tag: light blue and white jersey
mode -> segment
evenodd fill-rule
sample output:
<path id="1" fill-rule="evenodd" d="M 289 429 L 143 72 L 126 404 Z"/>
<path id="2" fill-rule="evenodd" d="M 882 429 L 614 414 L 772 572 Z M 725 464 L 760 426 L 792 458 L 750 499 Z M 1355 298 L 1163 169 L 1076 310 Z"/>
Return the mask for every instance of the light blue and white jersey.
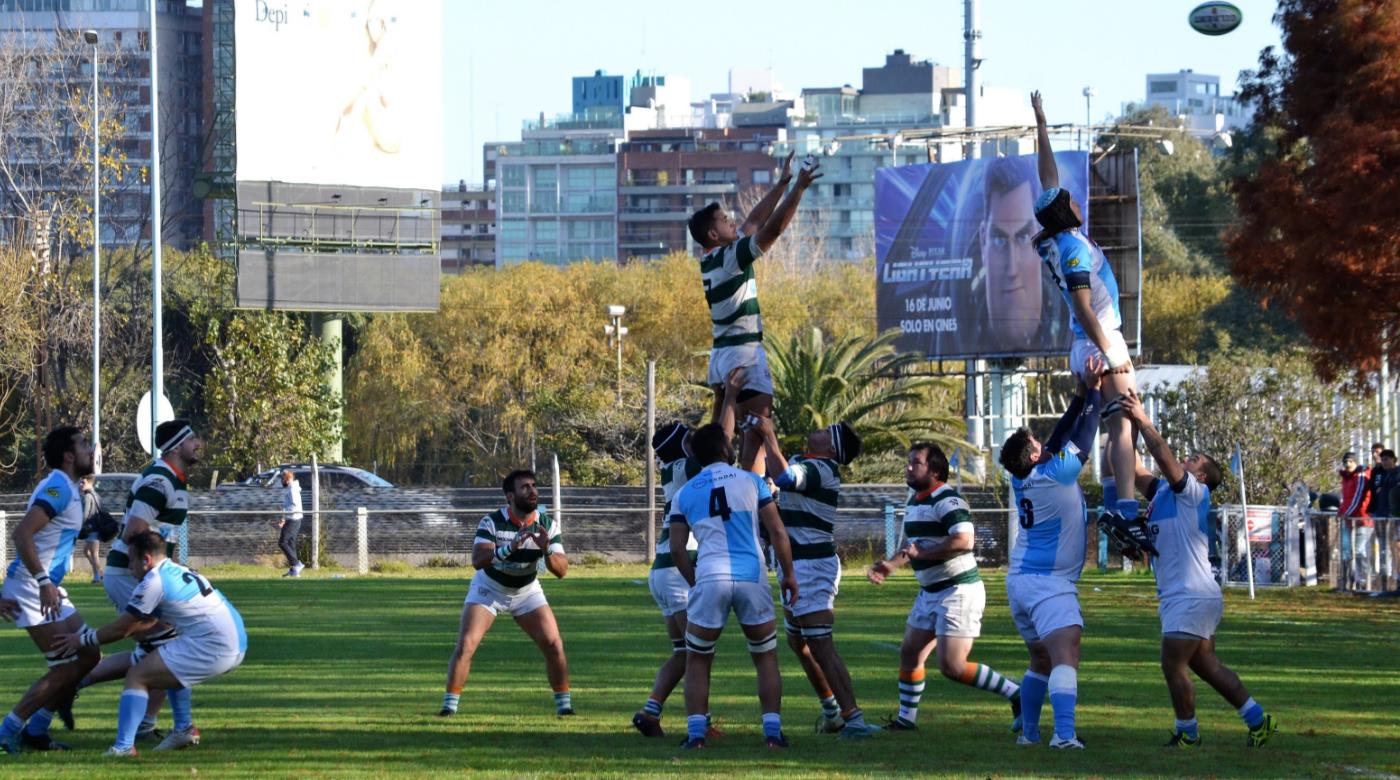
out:
<path id="1" fill-rule="evenodd" d="M 1122 322 L 1119 306 L 1119 291 L 1115 277 L 1101 249 L 1075 227 L 1038 242 L 1037 249 L 1056 286 L 1060 289 L 1070 310 L 1072 331 L 1076 339 L 1086 339 L 1087 335 L 1074 313 L 1071 291 L 1087 287 L 1091 292 L 1091 306 L 1103 330 L 1116 331 L 1121 329 Z"/>
<path id="2" fill-rule="evenodd" d="M 1159 600 L 1180 598 L 1217 598 L 1221 596 L 1220 588 L 1212 574 L 1208 557 L 1210 538 L 1210 490 L 1188 472 L 1183 481 L 1180 492 L 1175 491 L 1165 479 L 1158 479 L 1157 489 L 1149 506 L 1147 521 L 1159 554 L 1154 564 Z"/>
<path id="3" fill-rule="evenodd" d="M 1077 581 L 1085 562 L 1087 510 L 1083 495 L 1077 480 L 1083 465 L 1078 449 L 1073 442 L 1067 442 L 1062 449 L 1046 462 L 1036 466 L 1025 479 L 1011 478 L 1021 529 L 1011 553 L 1008 575 L 1026 574 L 1055 576 Z"/>
<path id="4" fill-rule="evenodd" d="M 26 511 L 38 507 L 48 516 L 49 522 L 36 532 L 33 538 L 41 565 L 49 574 L 52 583 L 56 586 L 60 584 L 68 569 L 75 542 L 83 524 L 83 507 L 79 488 L 63 471 L 55 469 L 35 489 L 28 500 Z M 32 574 L 17 556 L 7 568 L 7 576 L 18 579 L 32 580 Z"/>
<path id="5" fill-rule="evenodd" d="M 766 583 L 767 576 L 760 538 L 759 509 L 774 500 L 765 481 L 755 474 L 718 461 L 705 467 L 676 494 L 672 508 L 671 523 L 684 522 L 699 544 L 695 581 L 724 580 Z"/>
<path id="6" fill-rule="evenodd" d="M 240 653 L 247 652 L 247 637 L 241 616 L 228 600 L 201 575 L 168 559 L 164 559 L 149 571 L 137 585 L 126 608 L 127 612 L 141 618 L 156 617 L 176 628 L 181 636 L 204 642 L 219 643 Z"/>
<path id="7" fill-rule="evenodd" d="M 671 509 L 675 496 L 686 483 L 699 472 L 700 468 L 693 458 L 684 457 L 663 465 L 661 472 L 661 478 L 664 500 L 662 528 L 657 540 L 652 570 L 674 567 L 670 548 L 670 525 Z M 686 548 L 691 553 L 692 561 L 698 546 L 694 533 L 688 537 Z"/>

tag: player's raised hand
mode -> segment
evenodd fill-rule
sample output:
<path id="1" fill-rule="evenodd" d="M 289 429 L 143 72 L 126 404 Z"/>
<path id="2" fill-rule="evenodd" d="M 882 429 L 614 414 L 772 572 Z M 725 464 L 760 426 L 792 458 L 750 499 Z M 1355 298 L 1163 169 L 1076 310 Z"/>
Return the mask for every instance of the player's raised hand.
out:
<path id="1" fill-rule="evenodd" d="M 889 575 L 893 573 L 888 564 L 882 560 L 875 563 L 867 570 L 867 579 L 874 584 L 882 584 Z"/>
<path id="2" fill-rule="evenodd" d="M 796 178 L 796 185 L 800 188 L 804 189 L 808 187 L 823 175 L 820 171 L 820 164 L 815 156 L 809 154 L 804 160 L 800 168 Z"/>
<path id="3" fill-rule="evenodd" d="M 1044 124 L 1046 120 L 1045 115 L 1043 110 L 1041 94 L 1038 90 L 1031 92 L 1030 100 L 1037 124 Z"/>
<path id="4" fill-rule="evenodd" d="M 795 155 L 795 150 L 792 150 L 787 156 L 782 164 L 779 179 L 779 184 L 786 184 L 792 180 L 792 165 Z"/>

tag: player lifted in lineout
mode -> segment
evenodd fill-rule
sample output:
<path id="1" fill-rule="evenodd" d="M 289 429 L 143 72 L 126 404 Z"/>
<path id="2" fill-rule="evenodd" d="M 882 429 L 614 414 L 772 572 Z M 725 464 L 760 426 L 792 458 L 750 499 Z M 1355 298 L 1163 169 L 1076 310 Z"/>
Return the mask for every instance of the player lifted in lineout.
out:
<path id="1" fill-rule="evenodd" d="M 702 469 L 700 463 L 690 455 L 689 440 L 694 432 L 681 421 L 674 421 L 657 430 L 650 445 L 661 464 L 661 481 L 664 495 L 663 520 L 648 581 L 650 592 L 662 615 L 672 646 L 672 653 L 657 671 L 652 689 L 642 709 L 633 715 L 632 723 L 645 737 L 665 737 L 661 719 L 664 703 L 685 675 L 687 654 L 685 640 L 690 587 L 677 568 L 671 551 L 669 519 L 676 493 Z M 744 369 L 734 369 L 727 378 L 724 401 L 717 422 L 731 440 L 735 423 L 735 400 L 744 380 Z M 695 536 L 691 534 L 685 547 L 692 563 L 696 560 L 698 545 Z M 707 736 L 718 736 L 719 732 L 711 724 L 707 729 Z"/>
<path id="2" fill-rule="evenodd" d="M 723 402 L 723 382 L 733 368 L 746 368 L 746 384 L 738 400 L 740 413 L 771 417 L 772 379 L 763 344 L 763 331 L 753 263 L 777 241 L 792 220 L 805 191 L 821 176 L 816 159 L 808 155 L 796 176 L 793 188 L 789 191 L 793 153 L 785 159 L 778 182 L 752 209 L 741 226 L 717 203 L 711 203 L 693 214 L 689 221 L 689 234 L 704 249 L 700 269 L 713 326 L 713 341 L 707 381 L 714 391 L 714 418 Z"/>
<path id="3" fill-rule="evenodd" d="M 1091 356 L 1080 370 L 1082 378 L 1075 398 L 1043 444 L 1025 428 L 1019 429 L 1004 442 L 999 461 L 1010 474 L 1020 528 L 1011 551 L 1005 585 L 1013 622 L 1026 644 L 1031 663 L 1021 682 L 1023 728 L 1017 744 L 1034 745 L 1040 742 L 1040 714 L 1047 692 L 1053 709 L 1054 734 L 1048 746 L 1058 749 L 1081 749 L 1085 746 L 1076 733 L 1077 682 L 1083 621 L 1075 586 L 1085 563 L 1087 510 L 1078 479 L 1100 422 L 1102 362 Z"/>
<path id="4" fill-rule="evenodd" d="M 1195 713 L 1195 692 L 1190 671 L 1205 681 L 1235 708 L 1248 729 L 1247 747 L 1261 747 L 1278 731 L 1276 721 L 1251 697 L 1237 675 L 1215 656 L 1215 633 L 1223 613 L 1223 597 L 1208 560 L 1210 537 L 1210 497 L 1222 482 L 1222 470 L 1216 460 L 1200 452 L 1180 461 L 1152 424 L 1136 394 L 1127 394 L 1122 403 L 1123 411 L 1143 437 L 1148 450 L 1160 469 L 1161 478 L 1138 466 L 1136 486 L 1150 501 L 1147 521 L 1156 557 L 1153 568 L 1157 583 L 1162 631 L 1161 664 L 1175 713 L 1175 728 L 1167 747 L 1199 748 L 1201 739 Z"/>
<path id="5" fill-rule="evenodd" d="M 1102 413 L 1108 432 L 1106 455 L 1112 472 L 1103 478 L 1105 523 L 1143 532 L 1133 488 L 1136 458 L 1130 421 L 1122 413 L 1117 399 L 1136 388 L 1134 371 L 1122 332 L 1118 284 L 1102 250 L 1080 230 L 1084 223 L 1083 207 L 1060 184 L 1039 92 L 1032 92 L 1031 100 L 1037 124 L 1038 170 L 1043 190 L 1035 205 L 1035 215 L 1043 230 L 1033 239 L 1050 275 L 1064 296 L 1070 310 L 1073 338 L 1068 365 L 1081 379 L 1087 357 L 1097 357 L 1107 366 L 1103 384 L 1104 407 Z"/>
<path id="6" fill-rule="evenodd" d="M 975 640 L 979 635 L 987 597 L 974 554 L 974 528 L 968 504 L 949 483 L 949 463 L 945 453 L 935 443 L 919 442 L 910 447 L 906 469 L 906 484 L 914 492 L 907 502 L 903 526 L 905 545 L 892 558 L 875 563 L 867 574 L 869 580 L 878 585 L 907 561 L 911 565 L 921 589 L 909 614 L 900 652 L 899 677 L 899 712 L 887 724 L 890 731 L 916 731 L 918 710 L 925 683 L 925 664 L 930 653 L 936 651 L 940 672 L 947 678 L 1006 698 L 1011 706 L 1013 731 L 1020 727 L 1020 686 L 987 665 L 968 661 Z"/>

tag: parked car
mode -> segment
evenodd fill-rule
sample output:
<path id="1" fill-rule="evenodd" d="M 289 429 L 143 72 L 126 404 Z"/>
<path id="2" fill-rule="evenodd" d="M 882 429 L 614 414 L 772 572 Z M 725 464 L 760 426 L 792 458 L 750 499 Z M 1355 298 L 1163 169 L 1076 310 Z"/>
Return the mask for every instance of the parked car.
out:
<path id="1" fill-rule="evenodd" d="M 430 490 L 398 487 L 370 471 L 345 465 L 320 465 L 321 509 L 346 509 L 363 506 L 377 512 L 405 509 L 423 510 L 428 508 L 450 510 L 452 506 L 451 498 Z M 312 466 L 305 463 L 286 463 L 260 472 L 243 480 L 219 485 L 213 499 L 222 509 L 280 509 L 280 499 L 272 488 L 281 488 L 280 473 L 291 469 L 301 488 L 304 511 L 312 509 Z M 448 515 L 435 512 L 422 513 L 423 520 L 430 523 L 451 521 Z"/>

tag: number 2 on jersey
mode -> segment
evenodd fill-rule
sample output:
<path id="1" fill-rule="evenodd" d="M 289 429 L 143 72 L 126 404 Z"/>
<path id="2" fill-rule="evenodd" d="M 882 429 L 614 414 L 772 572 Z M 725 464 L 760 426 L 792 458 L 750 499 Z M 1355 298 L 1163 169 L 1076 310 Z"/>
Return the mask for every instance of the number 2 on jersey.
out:
<path id="1" fill-rule="evenodd" d="M 187 571 L 182 574 L 182 578 L 185 583 L 195 585 L 198 589 L 201 595 L 207 597 L 213 593 L 213 589 L 203 577 L 192 571 Z"/>
<path id="2" fill-rule="evenodd" d="M 710 493 L 708 510 L 711 516 L 718 517 L 724 522 L 728 522 L 731 514 L 724 489 L 717 487 L 712 489 Z"/>

